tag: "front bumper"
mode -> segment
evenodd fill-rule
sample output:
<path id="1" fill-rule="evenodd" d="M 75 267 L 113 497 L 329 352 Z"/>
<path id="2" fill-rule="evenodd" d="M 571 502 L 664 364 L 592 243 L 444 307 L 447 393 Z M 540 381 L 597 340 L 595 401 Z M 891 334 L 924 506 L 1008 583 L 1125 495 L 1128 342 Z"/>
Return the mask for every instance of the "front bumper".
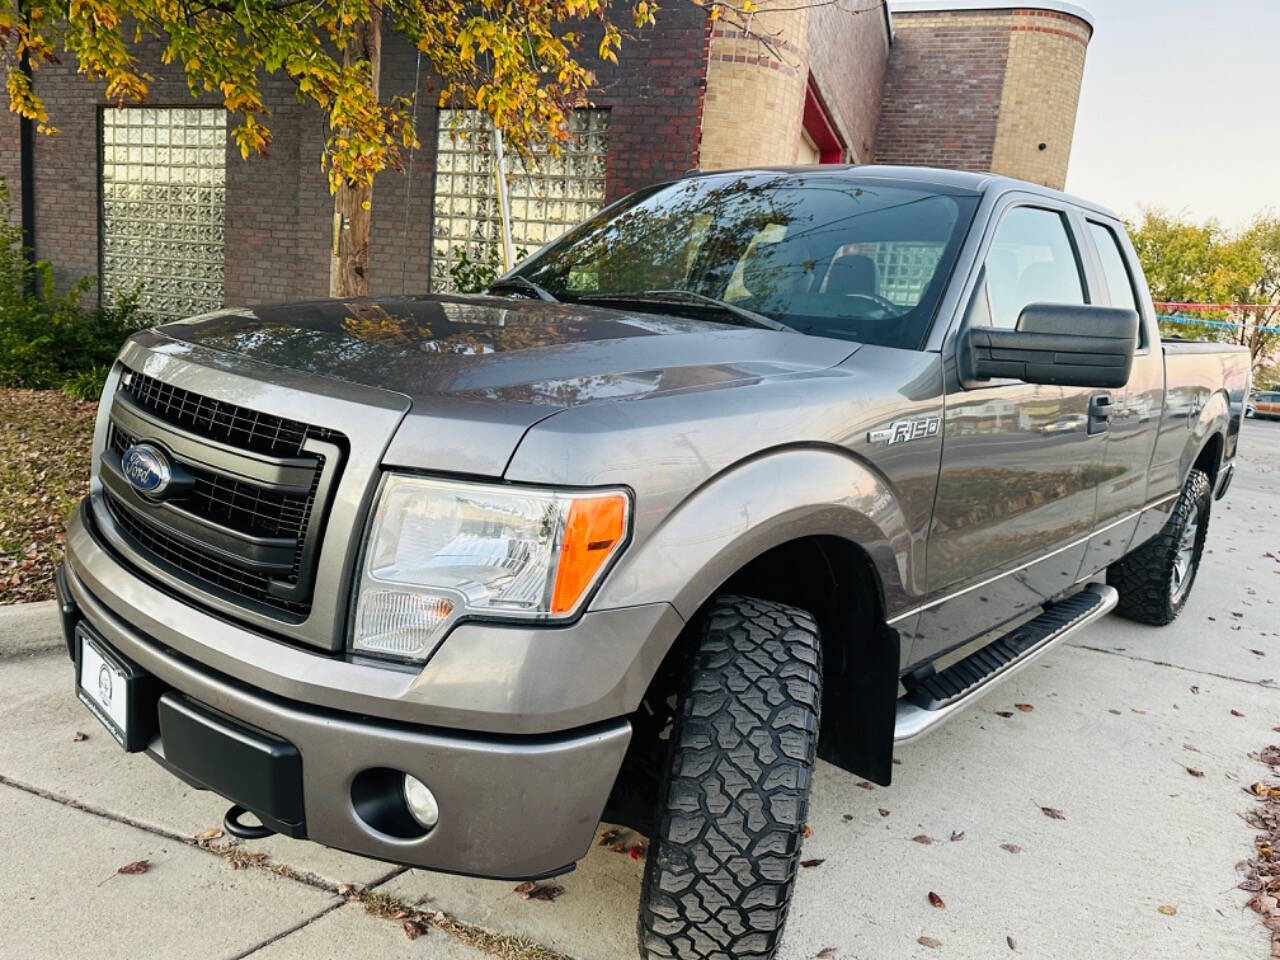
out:
<path id="1" fill-rule="evenodd" d="M 565 732 L 505 735 L 449 729 L 284 696 L 197 660 L 177 647 L 185 639 L 195 643 L 200 630 L 214 626 L 243 647 L 254 637 L 297 670 L 310 661 L 313 675 L 290 681 L 286 689 L 303 689 L 331 673 L 387 685 L 388 690 L 346 689 L 352 707 L 366 701 L 387 714 L 390 695 L 412 688 L 421 675 L 343 662 L 279 644 L 206 615 L 133 576 L 121 583 L 128 596 L 102 592 L 102 584 L 127 571 L 95 542 L 83 516 L 71 523 L 67 566 L 60 584 L 71 630 L 82 617 L 123 656 L 156 678 L 166 693 L 292 744 L 299 753 L 304 820 L 293 832 L 326 845 L 385 860 L 449 872 L 503 878 L 536 878 L 565 870 L 586 853 L 630 738 L 630 725 L 623 719 L 597 721 Z M 364 772 L 379 769 L 412 774 L 433 790 L 441 811 L 438 824 L 423 836 L 408 838 L 390 835 L 367 824 L 353 798 L 353 786 Z M 177 612 L 185 613 L 185 638 L 168 631 L 162 638 L 144 628 Z M 176 773 L 202 785 L 165 755 L 163 736 L 157 735 L 147 750 Z M 223 649 L 219 654 L 228 664 L 237 662 Z M 169 612 L 163 600 L 182 608 Z"/>

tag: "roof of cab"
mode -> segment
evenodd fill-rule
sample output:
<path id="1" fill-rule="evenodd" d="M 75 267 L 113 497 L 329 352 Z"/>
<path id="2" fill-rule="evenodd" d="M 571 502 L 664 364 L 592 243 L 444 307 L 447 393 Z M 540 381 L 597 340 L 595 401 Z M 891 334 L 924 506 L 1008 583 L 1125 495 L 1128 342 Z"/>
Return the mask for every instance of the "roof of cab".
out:
<path id="1" fill-rule="evenodd" d="M 984 193 L 994 190 L 1001 193 L 1011 190 L 1019 190 L 1059 199 L 1115 220 L 1120 220 L 1111 210 L 1088 200 L 1039 184 L 989 172 L 966 171 L 922 166 L 894 165 L 831 164 L 827 165 L 750 167 L 731 170 L 690 171 L 689 177 L 707 177 L 730 174 L 734 175 L 758 173 L 819 175 L 834 176 L 853 175 L 861 179 L 869 178 L 915 182 L 949 189 Z"/>

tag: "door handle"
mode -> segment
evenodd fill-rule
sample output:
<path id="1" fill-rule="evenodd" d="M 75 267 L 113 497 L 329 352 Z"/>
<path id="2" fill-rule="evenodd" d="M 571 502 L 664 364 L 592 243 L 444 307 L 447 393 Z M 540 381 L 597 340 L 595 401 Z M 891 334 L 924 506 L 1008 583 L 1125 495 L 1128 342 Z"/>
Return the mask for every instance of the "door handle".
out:
<path id="1" fill-rule="evenodd" d="M 1112 397 L 1108 394 L 1099 394 L 1090 399 L 1088 411 L 1088 422 L 1087 433 L 1092 435 L 1108 431 L 1112 409 Z"/>

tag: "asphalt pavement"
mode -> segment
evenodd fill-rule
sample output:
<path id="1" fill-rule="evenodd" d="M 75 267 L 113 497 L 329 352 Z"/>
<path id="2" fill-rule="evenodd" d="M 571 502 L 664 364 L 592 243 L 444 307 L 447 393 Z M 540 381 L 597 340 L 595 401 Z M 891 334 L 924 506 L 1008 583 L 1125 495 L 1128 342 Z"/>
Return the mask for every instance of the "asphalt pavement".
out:
<path id="1" fill-rule="evenodd" d="M 1181 619 L 1161 630 L 1110 617 L 1050 653 L 935 734 L 900 749 L 892 788 L 874 787 L 825 764 L 819 767 L 801 876 L 782 954 L 783 958 L 1069 958 L 1254 960 L 1268 955 L 1268 933 L 1246 905 L 1235 866 L 1253 851 L 1253 833 L 1241 818 L 1252 802 L 1245 789 L 1268 773 L 1251 755 L 1280 738 L 1280 422 L 1247 422 L 1237 478 L 1227 499 L 1214 505 L 1206 557 Z M 77 701 L 51 603 L 0 611 L 0 958 L 364 958 L 545 958 L 555 952 L 584 960 L 633 959 L 635 911 L 644 859 L 596 845 L 553 900 L 521 899 L 510 885 L 407 870 L 280 837 L 242 846 L 212 835 L 227 803 L 183 785 L 143 756 L 125 756 Z M 143 860 L 141 872 L 117 872 Z"/>

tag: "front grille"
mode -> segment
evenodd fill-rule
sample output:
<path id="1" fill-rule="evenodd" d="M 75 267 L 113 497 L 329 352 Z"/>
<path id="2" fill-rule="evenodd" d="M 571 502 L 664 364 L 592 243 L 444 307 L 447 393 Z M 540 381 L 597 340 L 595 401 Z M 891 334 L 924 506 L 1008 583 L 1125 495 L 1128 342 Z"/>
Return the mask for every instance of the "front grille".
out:
<path id="1" fill-rule="evenodd" d="M 195 487 L 182 503 L 191 511 L 229 528 L 259 536 L 301 536 L 305 529 L 315 488 L 305 495 L 279 493 L 258 485 L 188 465 L 185 469 L 195 476 Z M 108 442 L 110 447 L 121 454 L 139 439 L 112 423 Z M 319 467 L 323 467 L 323 457 L 318 457 Z"/>
<path id="2" fill-rule="evenodd" d="M 322 533 L 310 521 L 323 508 L 347 448 L 345 436 L 333 430 L 246 408 L 172 386 L 153 377 L 125 369 L 118 392 L 132 401 L 133 414 L 124 400 L 117 400 L 108 432 L 104 460 L 104 500 L 117 529 L 131 551 L 154 564 L 179 583 L 299 618 L 305 617 L 311 606 L 310 584 Z M 166 446 L 185 444 L 186 454 L 177 458 L 194 483 L 168 510 L 137 496 L 119 471 L 119 456 L 138 441 Z M 266 456 L 289 472 L 289 478 L 254 471 L 265 462 L 260 458 L 247 460 L 228 450 Z M 241 539 L 231 541 L 238 550 L 227 550 L 226 535 L 250 536 L 255 544 L 271 543 L 257 561 Z M 326 443 L 329 457 L 303 447 L 309 439 Z M 192 438 L 211 441 L 209 456 L 191 446 Z M 116 419 L 132 424 L 126 430 Z M 292 569 L 283 573 L 292 555 Z"/>
<path id="3" fill-rule="evenodd" d="M 121 380 L 121 389 L 128 393 L 137 404 L 166 422 L 209 438 L 246 450 L 278 456 L 295 456 L 302 453 L 304 441 L 311 438 L 337 443 L 342 436 L 335 431 L 294 420 L 262 413 L 175 387 L 142 373 L 126 371 Z"/>
<path id="4" fill-rule="evenodd" d="M 108 493 L 105 498 L 112 516 L 118 526 L 130 539 L 149 554 L 208 584 L 248 600 L 300 617 L 306 615 L 310 608 L 310 602 L 296 603 L 272 596 L 268 591 L 270 579 L 246 568 L 228 563 L 203 550 L 191 547 L 146 525 L 137 519 L 115 498 Z"/>

